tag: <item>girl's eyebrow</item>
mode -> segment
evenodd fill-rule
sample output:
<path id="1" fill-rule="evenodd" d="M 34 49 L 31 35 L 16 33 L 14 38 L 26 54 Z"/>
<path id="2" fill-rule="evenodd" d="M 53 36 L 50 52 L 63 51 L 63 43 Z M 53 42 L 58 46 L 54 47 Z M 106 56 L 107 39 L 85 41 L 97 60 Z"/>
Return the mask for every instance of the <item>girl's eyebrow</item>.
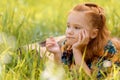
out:
<path id="1" fill-rule="evenodd" d="M 77 24 L 73 24 L 73 25 L 81 27 L 84 27 L 81 25 Z"/>
<path id="2" fill-rule="evenodd" d="M 73 25 L 81 27 L 84 27 L 81 25 L 77 24 L 73 24 Z M 67 25 L 70 25 L 70 23 L 67 23 Z"/>

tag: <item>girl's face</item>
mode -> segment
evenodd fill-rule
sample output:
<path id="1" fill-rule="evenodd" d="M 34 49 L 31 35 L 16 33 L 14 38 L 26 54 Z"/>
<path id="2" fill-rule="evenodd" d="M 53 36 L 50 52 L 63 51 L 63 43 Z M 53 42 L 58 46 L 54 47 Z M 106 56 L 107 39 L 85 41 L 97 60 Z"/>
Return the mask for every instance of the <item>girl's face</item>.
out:
<path id="1" fill-rule="evenodd" d="M 72 45 L 78 41 L 79 35 L 82 30 L 86 30 L 88 34 L 90 34 L 91 26 L 89 22 L 89 18 L 86 17 L 84 12 L 82 12 L 72 11 L 68 16 L 67 24 L 66 35 L 67 43 L 68 45 Z"/>

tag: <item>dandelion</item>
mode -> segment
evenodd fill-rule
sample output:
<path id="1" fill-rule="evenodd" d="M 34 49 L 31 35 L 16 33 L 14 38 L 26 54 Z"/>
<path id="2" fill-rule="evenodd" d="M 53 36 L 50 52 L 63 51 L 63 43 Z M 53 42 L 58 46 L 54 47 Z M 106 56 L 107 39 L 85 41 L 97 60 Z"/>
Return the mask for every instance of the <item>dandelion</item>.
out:
<path id="1" fill-rule="evenodd" d="M 12 57 L 9 53 L 5 53 L 5 54 L 1 56 L 1 61 L 3 64 L 7 64 L 11 63 L 12 59 Z"/>
<path id="2" fill-rule="evenodd" d="M 112 66 L 112 62 L 107 60 L 104 60 L 103 65 L 103 67 L 111 67 Z"/>
<path id="3" fill-rule="evenodd" d="M 45 69 L 42 73 L 40 79 L 41 80 L 64 80 L 64 76 L 65 72 L 62 66 L 58 66 L 52 61 L 48 61 L 46 64 L 46 68 Z"/>
<path id="4" fill-rule="evenodd" d="M 3 48 L 9 47 L 11 50 L 14 50 L 16 46 L 16 38 L 13 36 L 9 36 L 3 32 L 1 32 L 0 35 L 0 45 L 5 45 L 7 46 Z"/>
<path id="5" fill-rule="evenodd" d="M 9 36 L 7 40 L 7 44 L 13 51 L 16 47 L 16 38 L 13 36 Z"/>

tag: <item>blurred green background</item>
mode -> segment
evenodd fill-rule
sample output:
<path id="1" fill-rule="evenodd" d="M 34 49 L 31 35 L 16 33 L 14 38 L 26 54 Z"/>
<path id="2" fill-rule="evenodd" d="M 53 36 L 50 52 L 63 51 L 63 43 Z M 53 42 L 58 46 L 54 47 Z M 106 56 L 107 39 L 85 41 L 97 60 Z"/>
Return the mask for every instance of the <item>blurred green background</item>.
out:
<path id="1" fill-rule="evenodd" d="M 109 29 L 111 32 L 111 36 L 120 37 L 120 8 L 120 1 L 118 0 L 0 0 L 0 80 L 39 80 L 39 76 L 42 72 L 44 69 L 46 58 L 40 59 L 40 55 L 35 51 L 27 51 L 23 50 L 21 54 L 21 51 L 18 51 L 18 47 L 23 46 L 23 45 L 32 43 L 45 40 L 47 37 L 52 36 L 56 36 L 63 35 L 65 32 L 66 26 L 66 22 L 68 14 L 71 9 L 74 6 L 79 3 L 88 2 L 93 2 L 101 6 L 105 9 L 105 12 L 107 20 L 107 25 Z M 65 80 L 74 80 L 68 75 Z M 83 80 L 82 78 L 78 80 Z M 47 80 L 49 79 L 45 79 L 43 80 Z"/>

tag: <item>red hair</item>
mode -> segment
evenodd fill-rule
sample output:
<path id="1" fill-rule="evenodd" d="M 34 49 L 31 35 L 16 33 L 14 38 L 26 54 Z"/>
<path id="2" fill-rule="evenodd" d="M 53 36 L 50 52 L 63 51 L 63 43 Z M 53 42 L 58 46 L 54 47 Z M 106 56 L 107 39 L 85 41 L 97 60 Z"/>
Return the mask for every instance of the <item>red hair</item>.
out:
<path id="1" fill-rule="evenodd" d="M 79 4 L 75 6 L 72 10 L 73 11 L 81 12 L 85 12 L 86 15 L 86 17 L 87 15 L 90 20 L 91 25 L 94 29 L 95 28 L 99 30 L 98 34 L 96 38 L 91 40 L 88 44 L 87 47 L 85 59 L 86 61 L 89 60 L 93 59 L 95 56 L 100 56 L 102 55 L 104 51 L 103 52 L 104 47 L 107 42 L 109 38 L 109 32 L 106 26 L 106 18 L 104 12 L 104 10 L 102 8 L 95 4 L 91 3 L 87 3 L 83 4 Z"/>

